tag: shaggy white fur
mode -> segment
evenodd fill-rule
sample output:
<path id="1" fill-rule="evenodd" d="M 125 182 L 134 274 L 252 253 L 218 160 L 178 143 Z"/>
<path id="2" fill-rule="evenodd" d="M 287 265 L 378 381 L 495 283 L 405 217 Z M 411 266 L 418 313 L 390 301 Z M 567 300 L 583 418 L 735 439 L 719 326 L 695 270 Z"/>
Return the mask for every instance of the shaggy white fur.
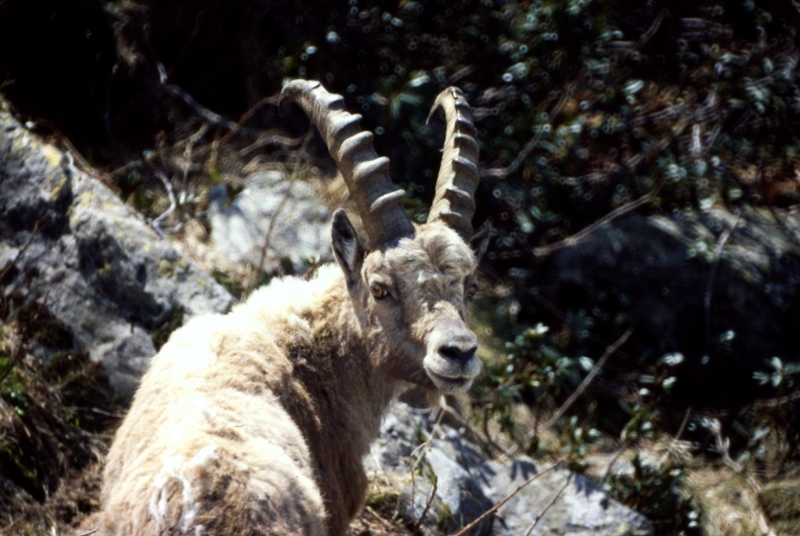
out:
<path id="1" fill-rule="evenodd" d="M 465 325 L 465 302 L 477 261 L 471 250 L 452 230 L 438 222 L 419 227 L 415 237 L 403 240 L 392 249 L 364 254 L 357 283 L 347 288 L 341 269 L 334 265 L 322 267 L 314 279 L 282 278 L 259 290 L 229 314 L 196 318 L 174 333 L 154 359 L 108 454 L 102 500 L 101 533 L 123 535 L 146 534 L 268 534 L 341 535 L 360 507 L 366 483 L 361 461 L 377 432 L 384 409 L 397 390 L 409 381 L 431 389 L 459 390 L 467 387 L 479 369 L 474 336 Z M 465 350 L 464 355 L 453 357 L 449 344 Z"/>

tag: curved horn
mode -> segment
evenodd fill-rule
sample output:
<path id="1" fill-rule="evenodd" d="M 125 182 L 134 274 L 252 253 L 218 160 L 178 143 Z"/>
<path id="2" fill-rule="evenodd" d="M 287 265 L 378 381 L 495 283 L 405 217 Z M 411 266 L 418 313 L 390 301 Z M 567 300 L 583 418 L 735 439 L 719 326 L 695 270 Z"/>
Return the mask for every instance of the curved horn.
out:
<path id="1" fill-rule="evenodd" d="M 413 226 L 401 203 L 404 192 L 394 186 L 389 176 L 389 160 L 385 157 L 378 157 L 372 145 L 373 133 L 360 130 L 360 115 L 346 112 L 342 96 L 329 93 L 318 81 L 294 80 L 284 86 L 279 99 L 279 107 L 290 101 L 300 105 L 320 132 L 355 202 L 368 236 L 370 249 L 388 246 L 400 239 L 414 234 Z"/>
<path id="2" fill-rule="evenodd" d="M 473 123 L 471 108 L 458 88 L 450 87 L 439 94 L 428 117 L 428 123 L 439 108 L 443 109 L 446 117 L 446 134 L 441 163 L 436 185 L 435 195 L 427 221 L 441 220 L 457 232 L 467 241 L 471 239 L 473 232 L 471 221 L 475 210 L 474 194 L 479 182 L 477 133 Z"/>

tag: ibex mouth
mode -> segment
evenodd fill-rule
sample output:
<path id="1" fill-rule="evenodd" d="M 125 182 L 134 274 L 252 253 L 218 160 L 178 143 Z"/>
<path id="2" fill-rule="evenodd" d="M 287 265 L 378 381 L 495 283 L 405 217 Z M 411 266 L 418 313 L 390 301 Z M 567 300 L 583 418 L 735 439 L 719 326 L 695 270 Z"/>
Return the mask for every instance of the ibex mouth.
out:
<path id="1" fill-rule="evenodd" d="M 433 371 L 431 367 L 425 366 L 426 372 L 436 387 L 438 389 L 444 393 L 450 393 L 464 391 L 470 387 L 476 375 L 465 374 L 456 376 L 446 376 Z"/>

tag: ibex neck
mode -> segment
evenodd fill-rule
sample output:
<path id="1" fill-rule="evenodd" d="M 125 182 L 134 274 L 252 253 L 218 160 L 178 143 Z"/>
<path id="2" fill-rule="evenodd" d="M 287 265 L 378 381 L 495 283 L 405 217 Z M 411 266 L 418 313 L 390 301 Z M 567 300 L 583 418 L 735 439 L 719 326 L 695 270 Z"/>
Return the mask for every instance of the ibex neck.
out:
<path id="1" fill-rule="evenodd" d="M 317 277 L 330 284 L 313 300 L 313 307 L 297 316 L 310 325 L 311 340 L 294 340 L 286 349 L 293 364 L 293 380 L 296 396 L 304 399 L 303 403 L 290 405 L 287 409 L 307 440 L 313 459 L 317 461 L 316 476 L 328 509 L 332 516 L 328 523 L 331 534 L 343 533 L 350 518 L 356 514 L 362 503 L 367 481 L 361 464 L 379 430 L 381 419 L 398 383 L 372 367 L 368 346 L 365 342 L 341 273 L 327 269 Z M 321 281 L 314 281 L 312 287 Z"/>
<path id="2" fill-rule="evenodd" d="M 334 385 L 340 402 L 346 405 L 341 408 L 332 408 L 335 415 L 349 414 L 348 423 L 355 423 L 359 429 L 369 428 L 369 436 L 362 448 L 367 449 L 378 430 L 383 412 L 391 400 L 398 383 L 374 368 L 371 358 L 373 352 L 365 338 L 360 324 L 355 312 L 343 278 L 337 271 L 326 297 L 319 306 L 328 313 L 319 318 L 321 323 L 314 331 L 316 336 L 315 347 L 326 350 L 317 353 L 325 361 L 318 366 L 325 368 L 329 366 L 324 383 Z"/>

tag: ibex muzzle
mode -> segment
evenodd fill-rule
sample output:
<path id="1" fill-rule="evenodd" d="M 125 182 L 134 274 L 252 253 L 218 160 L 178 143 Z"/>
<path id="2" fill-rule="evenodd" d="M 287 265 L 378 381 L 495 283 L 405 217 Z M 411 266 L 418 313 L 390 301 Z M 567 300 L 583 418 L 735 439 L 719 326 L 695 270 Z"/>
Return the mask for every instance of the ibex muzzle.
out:
<path id="1" fill-rule="evenodd" d="M 467 326 L 455 308 L 449 303 L 443 302 L 437 306 L 437 314 L 442 317 L 428 337 L 427 352 L 423 362 L 426 371 L 440 391 L 447 393 L 467 389 L 480 370 L 480 362 L 476 354 L 478 347 L 478 341 L 475 335 Z"/>

